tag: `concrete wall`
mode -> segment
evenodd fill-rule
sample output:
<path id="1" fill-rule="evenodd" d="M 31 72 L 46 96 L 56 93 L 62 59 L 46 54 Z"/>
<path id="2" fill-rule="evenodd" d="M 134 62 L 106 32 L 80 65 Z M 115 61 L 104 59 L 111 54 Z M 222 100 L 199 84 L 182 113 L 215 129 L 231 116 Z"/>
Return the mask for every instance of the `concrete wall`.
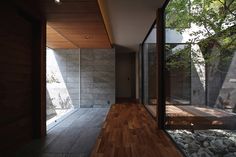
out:
<path id="1" fill-rule="evenodd" d="M 62 112 L 67 112 L 69 109 L 74 108 L 78 108 L 80 104 L 80 54 L 79 49 L 47 49 L 47 90 L 46 94 L 47 108 L 47 120 L 55 116 L 57 116 L 57 114 L 56 110 L 60 110 L 60 114 Z"/>
<path id="2" fill-rule="evenodd" d="M 48 75 L 50 70 L 54 70 L 53 75 L 56 79 L 53 83 L 47 83 L 47 102 L 48 114 L 54 114 L 52 105 L 62 109 L 62 103 L 67 102 L 66 106 L 70 108 L 89 107 L 106 107 L 111 104 L 115 103 L 115 54 L 114 49 L 55 49 L 52 56 L 49 56 L 49 50 L 47 56 L 47 67 Z M 50 80 L 46 81 L 50 82 Z"/>
<path id="3" fill-rule="evenodd" d="M 220 108 L 219 104 L 220 105 L 223 105 L 220 107 L 223 107 L 224 105 L 228 105 L 227 107 L 231 106 L 233 108 L 233 112 L 235 112 L 236 114 L 236 50 L 233 54 L 232 60 L 231 62 L 225 78 L 221 89 L 219 93 L 219 95 L 216 104 L 218 104 L 218 106 L 216 106 Z M 222 104 L 219 101 L 220 96 L 223 100 L 223 102 L 226 104 Z"/>
<path id="4" fill-rule="evenodd" d="M 81 49 L 81 99 L 80 106 L 83 107 L 106 107 L 114 103 L 115 103 L 115 50 L 113 49 Z"/>
<path id="5" fill-rule="evenodd" d="M 200 79 L 199 73 L 197 72 L 196 68 L 193 64 L 192 62 L 191 71 L 191 104 L 197 106 L 204 106 L 205 104 L 206 95 L 205 92 L 205 84 L 203 84 Z M 204 82 L 205 83 L 205 79 Z M 205 74 L 205 71 L 204 72 Z"/>

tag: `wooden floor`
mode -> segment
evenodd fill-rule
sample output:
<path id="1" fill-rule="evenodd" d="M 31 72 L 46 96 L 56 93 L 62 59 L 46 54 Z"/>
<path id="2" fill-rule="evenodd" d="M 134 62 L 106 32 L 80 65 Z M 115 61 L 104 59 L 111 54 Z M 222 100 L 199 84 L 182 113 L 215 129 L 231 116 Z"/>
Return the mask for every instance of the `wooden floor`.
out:
<path id="1" fill-rule="evenodd" d="M 142 105 L 132 104 L 115 104 L 117 105 L 112 105 L 102 129 L 102 130 L 97 140 L 96 145 L 93 150 L 91 157 L 181 157 L 182 155 L 176 148 L 170 139 L 166 135 L 163 131 L 157 129 L 155 121 Z"/>
<path id="2" fill-rule="evenodd" d="M 17 153 L 16 157 L 89 157 L 92 150 L 95 144 L 103 123 L 106 117 L 107 113 L 109 109 L 107 108 L 81 108 L 59 124 L 51 130 L 48 133 L 46 138 L 42 140 L 34 141 L 28 145 L 24 147 Z"/>

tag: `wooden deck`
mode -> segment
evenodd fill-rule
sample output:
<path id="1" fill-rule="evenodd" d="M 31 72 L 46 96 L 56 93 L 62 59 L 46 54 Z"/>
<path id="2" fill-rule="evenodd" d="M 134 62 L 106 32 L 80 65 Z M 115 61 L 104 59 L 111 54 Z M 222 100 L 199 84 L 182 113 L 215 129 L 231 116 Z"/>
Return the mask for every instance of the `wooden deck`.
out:
<path id="1" fill-rule="evenodd" d="M 200 107 L 188 105 L 173 105 L 170 104 L 166 105 L 166 128 L 169 129 L 226 129 L 235 130 L 236 128 L 236 123 L 235 125 L 236 118 L 236 114 L 234 113 L 227 112 L 223 110 L 214 108 Z M 151 112 L 155 118 L 156 116 L 156 105 L 146 105 L 147 109 Z M 192 128 L 191 124 L 194 124 L 194 128 Z"/>
<path id="2" fill-rule="evenodd" d="M 162 130 L 158 130 L 155 120 L 148 114 L 146 110 L 142 105 L 132 104 L 116 104 L 111 107 L 109 112 L 100 134 L 97 140 L 96 145 L 92 152 L 91 157 L 181 157 L 182 155 L 176 148 L 175 146 Z"/>

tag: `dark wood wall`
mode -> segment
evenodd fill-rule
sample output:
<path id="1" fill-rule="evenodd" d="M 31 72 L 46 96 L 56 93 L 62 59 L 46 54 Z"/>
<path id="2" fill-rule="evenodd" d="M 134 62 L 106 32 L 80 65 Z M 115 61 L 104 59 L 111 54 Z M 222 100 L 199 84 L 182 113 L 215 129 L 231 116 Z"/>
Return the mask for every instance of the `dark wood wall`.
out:
<path id="1" fill-rule="evenodd" d="M 45 47 L 43 46 L 45 42 L 44 37 L 44 23 L 40 16 L 39 10 L 36 5 L 34 5 L 28 1 L 22 1 L 19 3 L 11 0 L 7 2 L 3 2 L 0 7 L 0 15 L 1 19 L 0 28 L 0 140 L 0 156 L 12 156 L 19 147 L 35 138 L 43 136 L 45 133 L 44 115 L 43 111 L 44 95 L 43 74 L 45 74 L 44 69 L 44 59 L 43 55 Z"/>

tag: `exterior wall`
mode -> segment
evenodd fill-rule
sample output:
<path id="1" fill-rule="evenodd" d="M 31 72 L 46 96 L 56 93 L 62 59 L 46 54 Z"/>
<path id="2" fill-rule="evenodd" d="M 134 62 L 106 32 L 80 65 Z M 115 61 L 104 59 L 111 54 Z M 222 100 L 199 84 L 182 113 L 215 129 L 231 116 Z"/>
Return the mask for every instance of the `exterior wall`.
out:
<path id="1" fill-rule="evenodd" d="M 57 62 L 58 60 L 58 65 L 59 67 L 63 78 L 69 95 L 72 103 L 75 108 L 77 108 L 79 107 L 80 95 L 80 60 L 79 49 L 57 49 L 55 55 Z"/>
<path id="2" fill-rule="evenodd" d="M 197 72 L 196 68 L 193 64 L 192 62 L 191 71 L 191 104 L 197 106 L 204 106 L 205 104 L 205 84 L 202 83 L 200 79 L 199 73 Z"/>
<path id="3" fill-rule="evenodd" d="M 232 110 L 235 114 L 236 112 L 236 77 L 236 52 L 234 52 L 232 58 L 231 62 L 228 69 L 227 68 L 227 73 L 224 80 L 221 88 L 219 92 L 219 94 L 217 98 L 216 104 L 218 104 L 214 107 L 223 108 L 227 106 L 228 108 L 232 108 Z M 223 101 L 219 101 L 220 97 Z"/>
<path id="4" fill-rule="evenodd" d="M 107 107 L 112 104 L 115 103 L 115 50 L 113 49 L 81 49 L 81 99 L 80 106 L 83 107 Z"/>

